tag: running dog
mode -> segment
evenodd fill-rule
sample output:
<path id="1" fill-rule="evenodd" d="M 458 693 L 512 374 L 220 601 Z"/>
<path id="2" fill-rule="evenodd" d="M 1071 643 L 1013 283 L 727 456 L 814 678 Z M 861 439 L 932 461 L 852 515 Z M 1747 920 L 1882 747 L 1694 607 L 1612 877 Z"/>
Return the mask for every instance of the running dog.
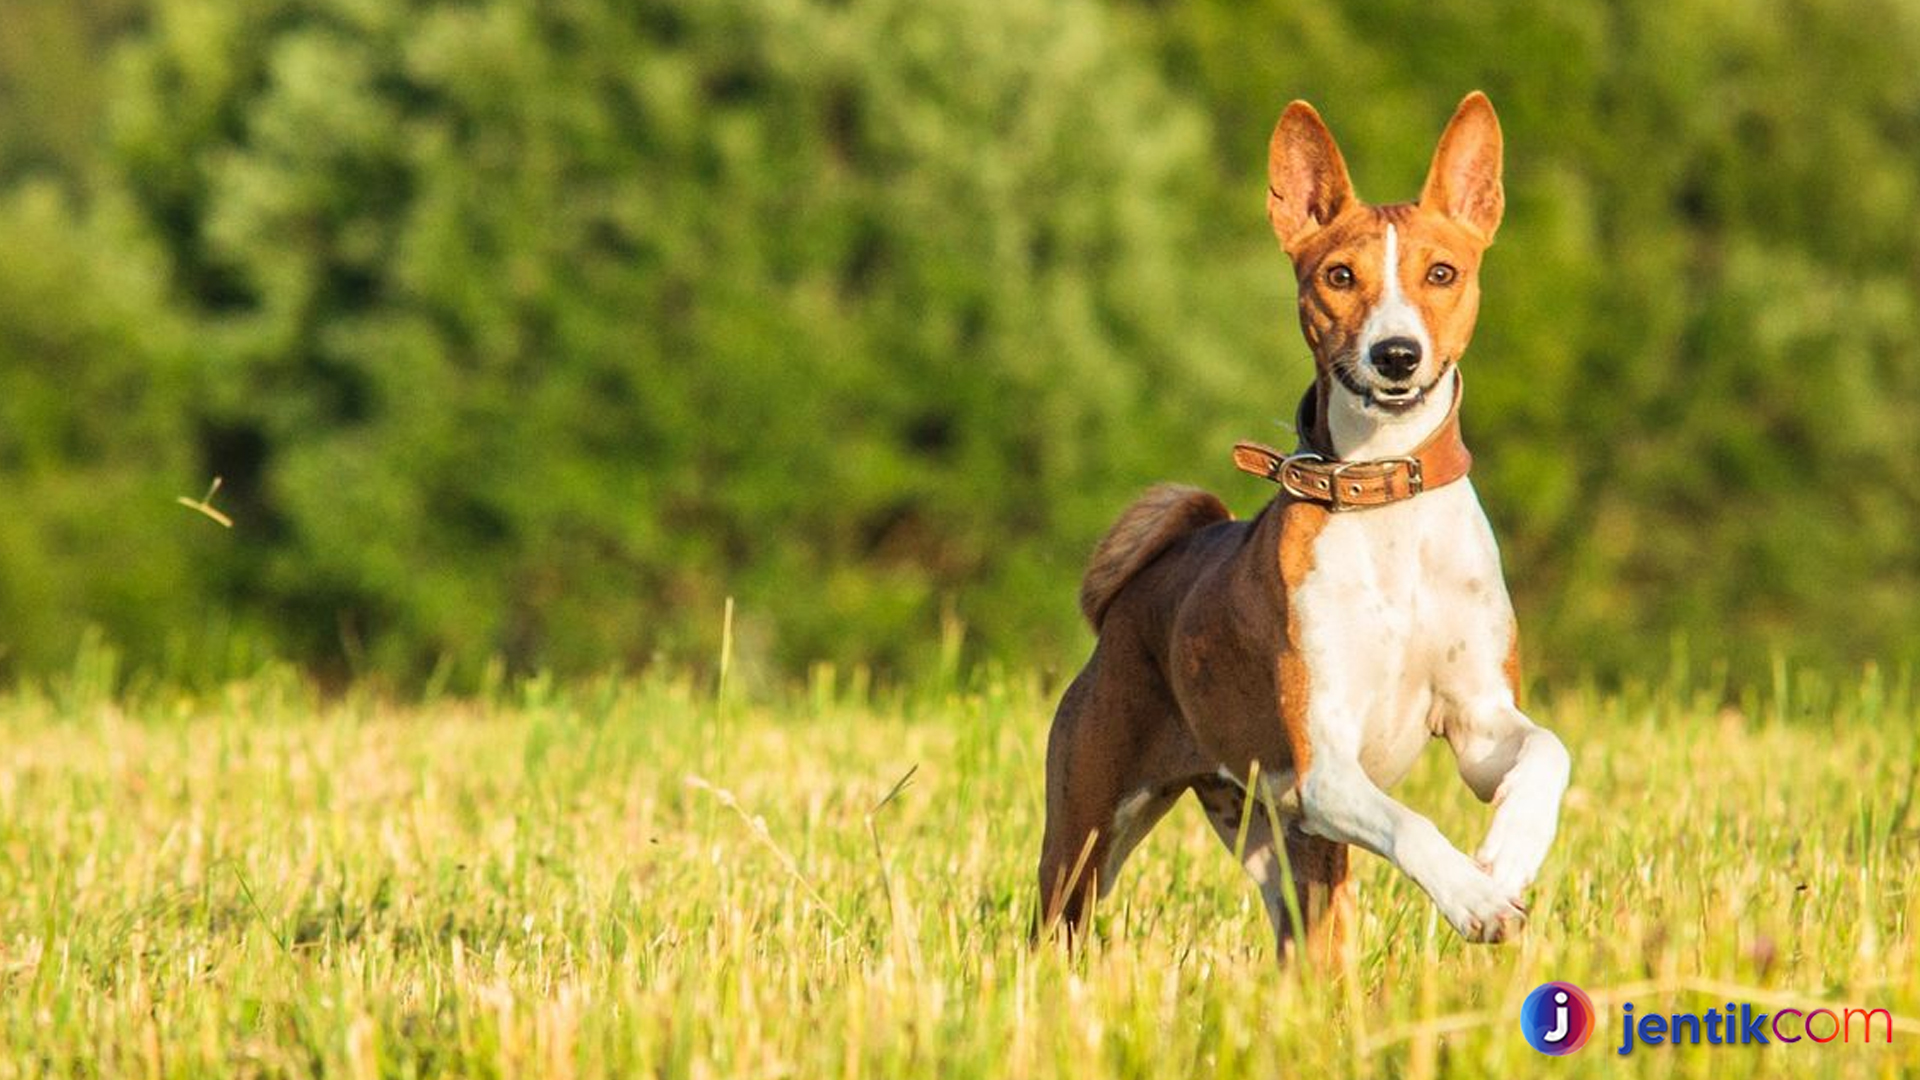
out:
<path id="1" fill-rule="evenodd" d="M 1128 508 L 1097 547 L 1080 589 L 1080 607 L 1099 637 L 1091 658 L 1063 695 L 1049 735 L 1045 837 L 1039 865 L 1040 927 L 1077 933 L 1133 848 L 1183 793 L 1194 792 L 1215 829 L 1259 886 L 1283 959 L 1301 945 L 1316 962 L 1342 963 L 1355 914 L 1347 848 L 1357 845 L 1386 859 L 1420 886 L 1467 941 L 1500 942 L 1525 925 L 1524 895 L 1551 845 L 1571 761 L 1561 742 L 1518 708 L 1518 635 L 1494 537 L 1467 476 L 1472 460 L 1459 434 L 1460 361 L 1477 319 L 1480 262 L 1503 216 L 1502 136 L 1492 104 L 1478 91 L 1462 100 L 1441 138 L 1418 202 L 1373 206 L 1358 200 L 1334 138 L 1312 106 L 1296 100 L 1281 115 L 1269 144 L 1267 216 L 1296 273 L 1300 322 L 1317 370 L 1298 411 L 1299 449 L 1290 455 L 1246 442 L 1235 449 L 1236 465 L 1278 484 L 1276 496 L 1252 520 L 1236 521 L 1217 497 L 1191 487 L 1157 486 Z M 1431 737 L 1447 740 L 1467 787 L 1494 807 L 1489 832 L 1473 857 L 1457 849 L 1431 822 L 1389 795 Z"/>

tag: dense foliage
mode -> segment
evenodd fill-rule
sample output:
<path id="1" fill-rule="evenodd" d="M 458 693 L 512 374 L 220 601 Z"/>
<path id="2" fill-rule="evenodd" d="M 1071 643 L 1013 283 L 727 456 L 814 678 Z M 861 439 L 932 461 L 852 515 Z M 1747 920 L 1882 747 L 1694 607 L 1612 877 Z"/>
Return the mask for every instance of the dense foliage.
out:
<path id="1" fill-rule="evenodd" d="M 1289 97 L 1314 99 L 1343 140 L 1363 195 L 1381 202 L 1413 194 L 1445 113 L 1467 87 L 1491 92 L 1509 137 L 1509 221 L 1489 260 L 1467 421 L 1537 665 L 1622 671 L 1688 637 L 1697 652 L 1752 663 L 1775 647 L 1829 659 L 1908 655 L 1920 640 L 1920 471 L 1920 356 L 1920 20 L 1895 3 L 1432 5 L 852 0 L 370 2 L 362 0 L 155 0 L 92 5 L 0 0 L 0 543 L 0 662 L 18 674 L 63 661 L 91 626 L 147 664 L 218 673 L 269 651 L 324 669 L 469 675 L 490 658 L 570 669 L 714 655 L 726 596 L 737 597 L 736 650 L 761 671 L 830 656 L 914 668 L 962 624 L 980 654 L 1066 664 L 1085 647 L 1071 601 L 1082 554 L 1137 487 L 1160 476 L 1212 485 L 1247 511 L 1266 493 L 1225 466 L 1227 440 L 1278 431 L 1311 368 L 1293 325 L 1289 276 L 1259 213 L 1266 129 Z M 220 474 L 231 533 L 173 503 Z"/>

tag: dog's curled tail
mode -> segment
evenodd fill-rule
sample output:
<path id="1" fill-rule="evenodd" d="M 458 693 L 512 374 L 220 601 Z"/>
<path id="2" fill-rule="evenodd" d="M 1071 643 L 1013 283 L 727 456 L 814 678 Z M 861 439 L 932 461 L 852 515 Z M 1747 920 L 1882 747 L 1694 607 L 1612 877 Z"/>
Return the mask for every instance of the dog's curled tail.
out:
<path id="1" fill-rule="evenodd" d="M 1124 511 L 1096 548 L 1082 582 L 1079 607 L 1096 632 L 1100 629 L 1106 611 L 1123 586 L 1144 567 L 1180 537 L 1218 521 L 1231 520 L 1232 514 L 1215 495 L 1192 486 L 1165 484 L 1151 488 Z"/>

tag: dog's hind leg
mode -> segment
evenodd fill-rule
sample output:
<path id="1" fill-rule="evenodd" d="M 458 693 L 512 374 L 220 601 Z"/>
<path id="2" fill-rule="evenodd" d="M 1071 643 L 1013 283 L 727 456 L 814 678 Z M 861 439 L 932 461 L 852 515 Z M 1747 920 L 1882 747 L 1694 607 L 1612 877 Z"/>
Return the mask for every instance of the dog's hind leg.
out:
<path id="1" fill-rule="evenodd" d="M 1356 911 L 1346 845 L 1310 835 L 1283 821 L 1284 844 L 1276 845 L 1269 809 L 1259 804 L 1248 806 L 1247 792 L 1237 781 L 1216 777 L 1196 782 L 1192 788 L 1215 832 L 1257 885 L 1275 937 L 1277 956 L 1285 962 L 1297 952 L 1296 913 L 1308 958 L 1317 967 L 1340 971 L 1348 963 Z M 1289 877 L 1294 888 L 1290 909 L 1286 888 Z"/>
<path id="2" fill-rule="evenodd" d="M 1119 685 L 1120 680 L 1103 676 L 1098 652 L 1068 689 L 1056 714 L 1048 745 L 1046 826 L 1038 872 L 1040 906 L 1035 924 L 1036 936 L 1064 922 L 1069 941 L 1084 931 L 1095 899 L 1109 892 L 1126 858 L 1186 789 L 1196 757 L 1164 694 L 1151 687 Z"/>

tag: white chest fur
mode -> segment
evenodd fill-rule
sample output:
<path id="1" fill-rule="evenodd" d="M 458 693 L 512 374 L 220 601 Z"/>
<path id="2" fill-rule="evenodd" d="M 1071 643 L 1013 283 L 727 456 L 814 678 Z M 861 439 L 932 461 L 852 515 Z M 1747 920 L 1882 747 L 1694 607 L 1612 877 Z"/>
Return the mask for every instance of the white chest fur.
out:
<path id="1" fill-rule="evenodd" d="M 1312 568 L 1291 600 L 1297 605 L 1310 682 L 1309 723 L 1317 746 L 1329 742 L 1353 753 L 1374 783 L 1387 787 L 1404 778 L 1428 738 L 1439 732 L 1447 716 L 1478 699 L 1505 694 L 1504 665 L 1513 641 L 1513 617 L 1494 538 L 1469 481 L 1463 480 L 1404 502 L 1374 509 L 1331 515 L 1315 541 Z"/>

